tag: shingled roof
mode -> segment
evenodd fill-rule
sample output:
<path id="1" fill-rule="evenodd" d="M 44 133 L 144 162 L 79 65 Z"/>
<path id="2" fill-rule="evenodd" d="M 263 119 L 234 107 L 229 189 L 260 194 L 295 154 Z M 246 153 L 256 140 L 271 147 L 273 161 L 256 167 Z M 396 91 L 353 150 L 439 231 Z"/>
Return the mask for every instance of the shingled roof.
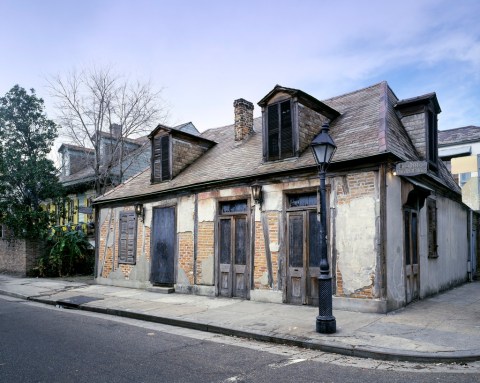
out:
<path id="1" fill-rule="evenodd" d="M 476 142 L 480 141 L 480 126 L 466 126 L 458 128 L 446 130 L 442 130 L 438 132 L 438 141 L 439 147 Z"/>
<path id="2" fill-rule="evenodd" d="M 150 168 L 138 174 L 104 195 L 96 199 L 97 203 L 141 197 L 191 188 L 202 184 L 240 180 L 255 177 L 259 178 L 280 172 L 312 168 L 316 166 L 312 153 L 308 149 L 301 153 L 299 157 L 286 159 L 282 161 L 264 162 L 262 155 L 262 133 L 261 118 L 254 118 L 254 133 L 246 140 L 240 143 L 234 142 L 234 124 L 204 131 L 200 136 L 204 138 L 218 143 L 172 180 L 154 184 L 150 183 Z M 401 161 L 418 160 L 418 154 L 395 111 L 394 106 L 398 99 L 385 81 L 367 88 L 322 101 L 325 105 L 341 113 L 330 123 L 330 133 L 338 148 L 333 159 L 333 163 L 355 160 L 390 153 Z"/>

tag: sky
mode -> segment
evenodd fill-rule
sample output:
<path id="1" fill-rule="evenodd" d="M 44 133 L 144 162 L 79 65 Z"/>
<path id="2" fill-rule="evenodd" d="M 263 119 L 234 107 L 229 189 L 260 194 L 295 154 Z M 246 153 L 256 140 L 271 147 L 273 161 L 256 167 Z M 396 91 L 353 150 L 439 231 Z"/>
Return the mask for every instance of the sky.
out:
<path id="1" fill-rule="evenodd" d="M 261 116 L 261 111 L 257 104 L 276 84 L 302 90 L 320 100 L 333 97 L 386 81 L 400 100 L 436 91 L 442 112 L 439 116 L 439 130 L 480 124 L 480 0 L 404 0 L 400 1 L 352 0 L 240 0 L 0 0 L 0 97 L 6 94 L 16 83 L 27 89 L 33 88 L 44 99 L 48 116 L 54 120 L 57 114 L 46 83 L 49 77 L 95 66 L 108 66 L 129 79 L 151 82 L 154 89 L 162 90 L 162 97 L 169 110 L 168 123 L 171 127 L 191 120 L 200 131 L 233 123 L 233 101 L 242 97 L 255 104 L 254 116 Z"/>

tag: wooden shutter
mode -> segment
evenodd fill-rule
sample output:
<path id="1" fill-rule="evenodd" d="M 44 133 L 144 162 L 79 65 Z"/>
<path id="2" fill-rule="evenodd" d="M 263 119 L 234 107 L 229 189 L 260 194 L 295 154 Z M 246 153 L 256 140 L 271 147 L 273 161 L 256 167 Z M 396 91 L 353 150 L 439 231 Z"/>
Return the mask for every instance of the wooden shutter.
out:
<path id="1" fill-rule="evenodd" d="M 170 179 L 170 160 L 169 162 L 170 154 L 170 143 L 169 136 L 165 136 L 161 137 L 161 160 L 162 174 L 161 181 Z"/>
<path id="2" fill-rule="evenodd" d="M 153 143 L 152 178 L 152 182 L 158 182 L 171 179 L 170 164 L 170 143 L 169 134 L 164 136 L 156 137 L 153 139 Z"/>
<path id="3" fill-rule="evenodd" d="M 275 104 L 268 106 L 267 116 L 268 120 L 267 127 L 268 153 L 268 160 L 274 160 L 278 159 L 280 154 L 279 141 L 279 104 Z"/>
<path id="4" fill-rule="evenodd" d="M 292 126 L 291 109 L 291 105 L 290 100 L 281 103 L 280 106 L 281 126 L 280 135 L 281 139 L 280 144 L 280 154 L 281 158 L 287 158 L 293 156 L 293 137 Z"/>
<path id="5" fill-rule="evenodd" d="M 427 199 L 427 214 L 428 236 L 428 258 L 434 258 L 438 257 L 437 248 L 438 247 L 437 242 L 437 216 L 436 201 L 432 199 Z"/>
<path id="6" fill-rule="evenodd" d="M 134 212 L 120 212 L 120 227 L 119 231 L 120 235 L 119 242 L 119 252 L 118 261 L 119 263 L 134 264 L 136 263 L 136 216 Z"/>
<path id="7" fill-rule="evenodd" d="M 268 153 L 267 160 L 276 160 L 282 158 L 287 158 L 294 155 L 293 144 L 293 129 L 291 107 L 291 100 L 286 101 L 268 106 L 267 113 L 267 127 Z"/>

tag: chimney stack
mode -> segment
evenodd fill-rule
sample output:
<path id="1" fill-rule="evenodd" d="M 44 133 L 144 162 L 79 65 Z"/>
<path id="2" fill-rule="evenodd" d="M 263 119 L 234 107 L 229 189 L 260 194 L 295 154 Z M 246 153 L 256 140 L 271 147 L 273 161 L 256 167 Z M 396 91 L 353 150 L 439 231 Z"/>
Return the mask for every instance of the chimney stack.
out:
<path id="1" fill-rule="evenodd" d="M 234 101 L 233 105 L 234 107 L 235 122 L 234 125 L 235 137 L 235 141 L 241 141 L 253 132 L 253 113 L 254 107 L 253 103 L 241 98 Z"/>

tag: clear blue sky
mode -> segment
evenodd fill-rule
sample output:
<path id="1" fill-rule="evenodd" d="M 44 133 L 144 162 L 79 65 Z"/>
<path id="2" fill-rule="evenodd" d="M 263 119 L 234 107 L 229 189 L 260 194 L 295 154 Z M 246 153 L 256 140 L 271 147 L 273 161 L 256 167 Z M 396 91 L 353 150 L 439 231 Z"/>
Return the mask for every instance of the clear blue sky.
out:
<path id="1" fill-rule="evenodd" d="M 48 95 L 45 77 L 92 65 L 113 65 L 117 72 L 143 80 L 151 80 L 156 88 L 164 88 L 163 96 L 170 106 L 170 125 L 191 121 L 201 130 L 233 123 L 233 100 L 243 97 L 255 104 L 255 116 L 261 115 L 256 103 L 277 84 L 300 89 L 321 100 L 368 86 L 386 80 L 400 99 L 436 91 L 442 110 L 439 119 L 439 129 L 447 129 L 470 125 L 480 125 L 480 0 L 404 0 L 400 1 L 338 0 L 297 0 L 293 1 L 273 0 L 170 0 L 0 0 L 0 95 L 4 95 L 14 84 L 36 89 L 38 95 L 45 99 L 49 116 L 55 118 L 53 104 Z"/>

